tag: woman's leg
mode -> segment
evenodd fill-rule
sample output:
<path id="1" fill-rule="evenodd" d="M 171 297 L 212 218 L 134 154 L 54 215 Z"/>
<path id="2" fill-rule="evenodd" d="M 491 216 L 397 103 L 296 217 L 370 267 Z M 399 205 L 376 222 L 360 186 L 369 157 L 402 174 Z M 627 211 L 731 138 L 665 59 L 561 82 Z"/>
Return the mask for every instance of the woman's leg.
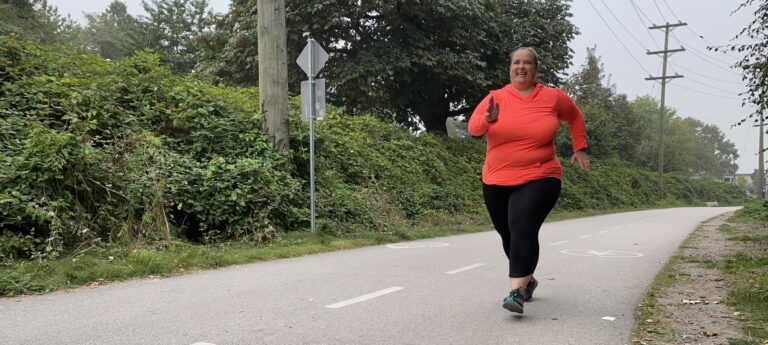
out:
<path id="1" fill-rule="evenodd" d="M 489 185 L 483 184 L 483 194 L 486 206 L 494 227 L 501 237 L 505 255 L 509 258 L 510 242 L 510 234 L 508 224 L 508 208 L 510 192 L 516 187 L 505 186 Z"/>
<path id="2" fill-rule="evenodd" d="M 555 205 L 560 193 L 561 183 L 559 179 L 553 178 L 548 178 L 540 180 L 532 181 L 520 186 L 511 193 L 507 206 L 508 226 L 510 236 L 509 243 L 509 272 L 511 289 L 521 289 L 527 284 L 536 268 L 539 257 L 539 251 L 538 232 L 546 217 Z"/>

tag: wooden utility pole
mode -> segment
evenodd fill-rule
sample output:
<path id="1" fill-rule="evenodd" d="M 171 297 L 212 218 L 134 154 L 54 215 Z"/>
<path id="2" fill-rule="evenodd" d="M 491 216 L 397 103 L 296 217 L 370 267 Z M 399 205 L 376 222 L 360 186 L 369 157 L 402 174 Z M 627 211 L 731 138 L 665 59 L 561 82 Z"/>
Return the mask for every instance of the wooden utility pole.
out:
<path id="1" fill-rule="evenodd" d="M 258 33 L 259 99 L 263 132 L 276 150 L 285 151 L 289 149 L 288 102 L 287 67 L 285 7 L 285 0 L 257 0 L 258 19 L 257 28 Z"/>
<path id="2" fill-rule="evenodd" d="M 665 111 L 665 88 L 667 79 L 682 78 L 682 75 L 667 76 L 667 62 L 669 53 L 686 51 L 683 47 L 676 49 L 668 50 L 668 40 L 669 34 L 672 28 L 687 25 L 687 23 L 681 23 L 660 25 L 649 27 L 649 29 L 665 29 L 665 33 L 664 50 L 658 51 L 651 51 L 647 52 L 648 55 L 657 54 L 663 54 L 662 76 L 656 77 L 647 77 L 646 80 L 661 80 L 661 101 L 659 123 L 659 141 L 657 186 L 659 193 L 659 197 L 660 199 L 664 197 L 664 185 L 663 181 L 664 159 L 664 133 Z"/>

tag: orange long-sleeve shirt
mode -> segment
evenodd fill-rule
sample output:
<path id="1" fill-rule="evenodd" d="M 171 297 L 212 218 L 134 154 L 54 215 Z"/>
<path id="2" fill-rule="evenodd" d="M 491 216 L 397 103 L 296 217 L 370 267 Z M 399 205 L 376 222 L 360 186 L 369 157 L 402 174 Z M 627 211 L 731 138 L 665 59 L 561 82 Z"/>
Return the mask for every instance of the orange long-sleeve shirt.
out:
<path id="1" fill-rule="evenodd" d="M 523 97 L 509 85 L 493 91 L 481 101 L 475 109 L 468 123 L 468 133 L 473 136 L 487 135 L 486 157 L 482 172 L 482 179 L 485 184 L 508 186 L 521 184 L 534 180 L 550 177 L 562 179 L 562 168 L 555 156 L 554 138 L 557 132 L 559 120 L 566 122 L 569 127 L 574 152 L 587 147 L 585 122 L 582 113 L 571 98 L 558 88 L 545 87 L 538 82 L 527 98 Z M 500 108 L 498 119 L 495 123 L 487 123 L 485 116 L 491 95 Z"/>

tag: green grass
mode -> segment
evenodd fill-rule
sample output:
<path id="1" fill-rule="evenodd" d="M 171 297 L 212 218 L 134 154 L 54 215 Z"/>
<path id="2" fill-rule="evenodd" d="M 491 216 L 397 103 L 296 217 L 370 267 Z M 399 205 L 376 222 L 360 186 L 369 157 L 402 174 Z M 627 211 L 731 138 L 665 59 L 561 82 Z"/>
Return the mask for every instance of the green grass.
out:
<path id="1" fill-rule="evenodd" d="M 342 236 L 304 232 L 288 232 L 266 243 L 232 243 L 213 245 L 200 245 L 177 241 L 95 246 L 68 254 L 59 259 L 46 261 L 22 260 L 7 262 L 0 266 L 0 296 L 12 296 L 43 293 L 98 284 L 103 284 L 137 278 L 172 276 L 188 272 L 283 258 L 404 241 L 493 230 L 485 211 L 467 215 L 431 214 L 424 219 L 399 231 L 387 232 L 365 232 Z M 592 210 L 577 212 L 553 212 L 547 222 L 624 211 L 620 210 L 603 211 Z"/>
<path id="2" fill-rule="evenodd" d="M 662 316 L 660 310 L 657 309 L 657 300 L 660 296 L 661 292 L 673 285 L 678 283 L 687 278 L 689 275 L 677 269 L 682 262 L 692 262 L 697 260 L 682 253 L 685 248 L 689 247 L 696 235 L 696 231 L 685 240 L 677 251 L 664 266 L 656 276 L 643 297 L 640 304 L 636 310 L 634 328 L 632 334 L 632 339 L 643 339 L 648 337 L 661 338 L 656 340 L 665 341 L 671 343 L 675 340 L 673 332 L 668 325 L 658 320 Z M 653 320 L 649 323 L 647 320 Z"/>
<path id="3" fill-rule="evenodd" d="M 740 221 L 742 225 L 737 231 L 730 232 L 729 240 L 743 243 L 742 250 L 727 258 L 720 263 L 720 269 L 731 276 L 733 282 L 730 286 L 726 303 L 742 313 L 740 317 L 746 339 L 732 342 L 729 344 L 763 344 L 768 338 L 768 249 L 768 234 L 765 227 L 768 213 L 768 207 L 763 203 L 755 203 L 746 206 L 744 212 L 739 212 L 730 221 Z"/>
<path id="4" fill-rule="evenodd" d="M 0 268 L 0 296 L 13 296 L 40 293 L 136 278 L 173 276 L 187 272 L 319 253 L 410 240 L 491 230 L 491 225 L 482 222 L 459 224 L 430 224 L 400 232 L 384 233 L 371 232 L 354 234 L 347 237 L 337 237 L 321 233 L 289 232 L 264 244 L 242 243 L 233 243 L 214 245 L 195 245 L 180 241 L 172 241 L 122 245 L 112 245 L 96 246 L 69 254 L 57 260 L 38 261 L 30 260 L 7 262 Z M 438 219 L 437 223 L 444 223 Z"/>

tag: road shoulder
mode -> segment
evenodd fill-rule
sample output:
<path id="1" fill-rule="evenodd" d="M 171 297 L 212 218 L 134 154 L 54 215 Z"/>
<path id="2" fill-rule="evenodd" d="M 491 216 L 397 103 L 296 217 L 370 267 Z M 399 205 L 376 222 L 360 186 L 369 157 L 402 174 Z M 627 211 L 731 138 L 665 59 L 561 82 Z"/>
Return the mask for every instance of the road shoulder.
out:
<path id="1" fill-rule="evenodd" d="M 632 344 L 763 344 L 755 339 L 749 339 L 744 335 L 742 325 L 747 316 L 726 304 L 729 289 L 734 283 L 734 277 L 721 271 L 722 263 L 738 253 L 748 252 L 753 249 L 745 242 L 730 240 L 731 236 L 722 229 L 734 229 L 731 231 L 749 231 L 747 224 L 729 223 L 732 212 L 714 218 L 704 223 L 687 239 L 657 276 L 643 300 L 638 306 L 636 316 L 636 325 L 633 331 Z"/>

